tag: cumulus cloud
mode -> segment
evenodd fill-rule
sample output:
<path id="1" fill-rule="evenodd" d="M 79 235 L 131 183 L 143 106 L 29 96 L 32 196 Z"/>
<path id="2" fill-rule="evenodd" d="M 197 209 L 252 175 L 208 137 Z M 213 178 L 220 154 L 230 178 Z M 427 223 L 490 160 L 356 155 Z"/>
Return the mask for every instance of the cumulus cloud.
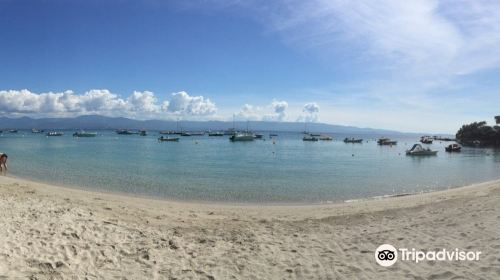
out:
<path id="1" fill-rule="evenodd" d="M 254 107 L 253 105 L 248 104 L 244 104 L 240 111 L 235 115 L 236 118 L 242 120 L 248 120 L 257 121 L 262 120 L 262 116 L 261 114 L 262 108 L 258 107 Z"/>
<path id="2" fill-rule="evenodd" d="M 134 111 L 153 113 L 159 112 L 162 107 L 162 106 L 158 105 L 157 102 L 157 98 L 155 97 L 153 92 L 147 91 L 142 92 L 134 91 L 132 95 L 128 97 L 127 101 L 130 106 L 130 109 Z"/>
<path id="3" fill-rule="evenodd" d="M 300 115 L 297 121 L 314 122 L 318 122 L 319 120 L 319 106 L 316 102 L 312 102 L 310 103 L 306 103 L 304 106 L 302 111 L 303 113 L 304 114 Z"/>
<path id="4" fill-rule="evenodd" d="M 245 104 L 235 116 L 239 119 L 258 121 L 283 121 L 286 119 L 287 115 L 286 111 L 288 107 L 288 102 L 284 101 L 280 101 L 275 99 L 271 103 L 271 104 L 263 106 L 254 106 L 249 104 Z"/>
<path id="5" fill-rule="evenodd" d="M 217 112 L 217 108 L 214 103 L 207 98 L 206 99 L 202 96 L 191 96 L 184 91 L 180 91 L 182 92 L 173 93 L 172 98 L 168 106 L 168 111 L 177 114 L 183 114 L 199 116 L 209 115 L 213 115 Z"/>
<path id="6" fill-rule="evenodd" d="M 310 114 L 319 113 L 319 105 L 315 102 L 311 102 L 313 103 L 308 103 L 304 105 L 303 112 L 309 113 Z"/>
<path id="7" fill-rule="evenodd" d="M 4 90 L 0 91 L 0 112 L 6 114 L 12 113 L 15 114 L 56 114 L 54 115 L 69 113 L 95 113 L 104 111 L 108 113 L 119 110 L 124 110 L 127 106 L 127 102 L 121 99 L 116 95 L 106 90 L 91 90 L 82 95 L 77 95 L 72 91 L 68 91 L 56 93 L 52 92 L 37 94 L 25 89 L 20 91 L 14 90 Z"/>
<path id="8" fill-rule="evenodd" d="M 71 116 L 87 114 L 97 114 L 110 116 L 143 117 L 167 117 L 171 114 L 183 116 L 212 115 L 216 113 L 217 109 L 215 104 L 202 96 L 191 96 L 185 92 L 173 93 L 171 101 L 165 100 L 161 103 L 152 91 L 135 91 L 127 98 L 122 98 L 106 89 L 93 89 L 88 91 L 83 94 L 76 94 L 72 91 L 39 93 L 35 93 L 25 89 L 23 90 L 0 90 L 0 114 L 9 115 L 52 116 Z"/>
<path id="9" fill-rule="evenodd" d="M 274 115 L 268 116 L 269 119 L 269 117 L 274 120 L 281 121 L 285 120 L 286 116 L 286 110 L 288 107 L 288 103 L 285 101 L 272 100 L 274 101 L 271 103 L 271 107 L 272 107 L 274 111 Z"/>

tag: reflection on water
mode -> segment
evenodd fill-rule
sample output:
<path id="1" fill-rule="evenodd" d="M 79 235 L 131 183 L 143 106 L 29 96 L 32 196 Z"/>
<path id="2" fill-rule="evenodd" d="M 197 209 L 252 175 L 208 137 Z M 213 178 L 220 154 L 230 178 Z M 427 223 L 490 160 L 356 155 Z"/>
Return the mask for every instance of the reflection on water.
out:
<path id="1" fill-rule="evenodd" d="M 111 131 L 100 131 L 96 138 L 73 138 L 69 130 L 61 137 L 50 137 L 21 131 L 17 134 L 5 134 L 0 137 L 0 151 L 8 153 L 11 172 L 18 176 L 58 184 L 108 191 L 115 191 L 166 198 L 197 200 L 253 202 L 314 202 L 342 200 L 396 193 L 415 192 L 458 186 L 500 178 L 500 149 L 463 148 L 462 153 L 445 153 L 444 148 L 447 142 L 428 145 L 440 151 L 435 157 L 409 157 L 404 153 L 419 137 L 402 137 L 396 146 L 378 146 L 372 136 L 360 136 L 366 140 L 361 144 L 346 144 L 341 141 L 344 137 L 357 135 L 333 135 L 336 141 L 303 142 L 301 133 L 280 133 L 274 144 L 265 133 L 265 139 L 252 142 L 231 143 L 226 137 L 212 137 L 204 136 L 182 137 L 180 142 L 158 142 L 156 132 L 144 137 L 133 135 L 118 135 Z"/>

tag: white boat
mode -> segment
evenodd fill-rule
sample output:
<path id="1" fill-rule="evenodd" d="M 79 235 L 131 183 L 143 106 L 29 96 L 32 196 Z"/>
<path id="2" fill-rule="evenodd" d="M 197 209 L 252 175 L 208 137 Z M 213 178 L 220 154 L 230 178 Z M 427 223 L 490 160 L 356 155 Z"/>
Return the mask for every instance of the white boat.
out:
<path id="1" fill-rule="evenodd" d="M 178 142 L 179 140 L 179 138 L 177 137 L 166 137 L 162 136 L 158 138 L 158 141 L 161 142 Z"/>
<path id="2" fill-rule="evenodd" d="M 392 146 L 393 145 L 397 145 L 397 141 L 392 140 L 388 138 L 383 137 L 383 138 L 378 139 L 377 144 L 380 145 L 388 145 Z"/>
<path id="3" fill-rule="evenodd" d="M 319 140 L 317 137 L 311 136 L 304 136 L 303 139 L 303 141 L 311 141 L 315 142 Z"/>
<path id="4" fill-rule="evenodd" d="M 252 141 L 256 138 L 255 137 L 252 133 L 244 132 L 246 133 L 237 133 L 233 135 L 229 138 L 231 142 L 240 141 Z"/>
<path id="5" fill-rule="evenodd" d="M 51 131 L 47 133 L 46 136 L 52 136 L 50 137 L 55 136 L 63 136 L 64 134 L 63 132 Z"/>
<path id="6" fill-rule="evenodd" d="M 434 139 L 432 137 L 428 136 L 422 136 L 420 140 L 421 143 L 426 144 L 432 144 Z"/>
<path id="7" fill-rule="evenodd" d="M 431 150 L 430 148 L 423 148 L 421 144 L 414 144 L 412 148 L 406 151 L 406 155 L 417 156 L 432 156 L 437 155 L 438 151 Z"/>
<path id="8" fill-rule="evenodd" d="M 451 144 L 446 147 L 445 146 L 445 151 L 448 152 L 460 152 L 461 150 L 461 146 L 459 144 L 453 143 L 455 144 Z"/>
<path id="9" fill-rule="evenodd" d="M 95 132 L 88 132 L 81 130 L 82 131 L 75 132 L 73 135 L 73 137 L 93 137 L 97 136 L 97 133 Z"/>

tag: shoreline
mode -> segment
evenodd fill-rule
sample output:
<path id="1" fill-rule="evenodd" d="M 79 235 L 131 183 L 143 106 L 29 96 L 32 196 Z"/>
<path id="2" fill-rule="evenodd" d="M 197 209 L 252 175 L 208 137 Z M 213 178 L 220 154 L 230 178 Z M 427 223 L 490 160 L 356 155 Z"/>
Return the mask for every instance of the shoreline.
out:
<path id="1" fill-rule="evenodd" d="M 60 187 L 10 177 L 0 176 L 0 278 L 67 279 L 108 279 L 112 278 L 129 279 L 336 279 L 441 279 L 472 278 L 495 279 L 499 278 L 500 224 L 500 180 L 456 188 L 413 195 L 317 205 L 236 205 L 160 200 Z M 482 259 L 477 262 L 418 263 L 400 262 L 389 268 L 379 266 L 374 259 L 374 250 L 384 242 L 402 248 L 419 248 L 427 251 L 436 248 L 475 250 L 482 251 Z"/>
<path id="2" fill-rule="evenodd" d="M 446 191 L 463 188 L 472 187 L 478 185 L 496 183 L 500 183 L 500 179 L 491 180 L 464 185 L 454 186 L 425 190 L 414 192 L 406 192 L 365 197 L 341 200 L 329 200 L 317 202 L 252 202 L 205 200 L 198 200 L 182 199 L 162 197 L 156 197 L 152 195 L 142 194 L 136 194 L 111 190 L 100 190 L 73 185 L 63 185 L 47 182 L 38 181 L 34 179 L 25 178 L 9 174 L 3 177 L 21 181 L 28 183 L 43 185 L 56 188 L 66 189 L 99 194 L 103 194 L 121 196 L 129 198 L 135 198 L 147 200 L 161 201 L 175 203 L 183 203 L 197 205 L 214 205 L 237 206 L 235 207 L 244 206 L 268 207 L 293 206 L 320 206 L 362 202 L 410 196 L 416 196 L 424 194 Z"/>

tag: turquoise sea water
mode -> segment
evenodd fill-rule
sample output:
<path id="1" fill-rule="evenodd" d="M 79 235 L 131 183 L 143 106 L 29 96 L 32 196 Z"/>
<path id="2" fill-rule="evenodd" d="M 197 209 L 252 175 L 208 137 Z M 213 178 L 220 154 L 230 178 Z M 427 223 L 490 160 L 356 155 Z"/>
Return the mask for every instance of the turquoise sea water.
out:
<path id="1" fill-rule="evenodd" d="M 264 139 L 251 142 L 230 142 L 227 136 L 221 137 L 198 136 L 181 137 L 180 142 L 157 142 L 158 132 L 149 132 L 149 136 L 127 135 L 118 135 L 111 131 L 99 131 L 96 138 L 72 138 L 73 131 L 66 131 L 63 137 L 51 137 L 20 130 L 17 134 L 5 133 L 0 136 L 0 151 L 9 154 L 9 172 L 15 176 L 61 185 L 104 191 L 112 191 L 171 199 L 238 202 L 317 202 L 336 201 L 384 195 L 434 190 L 465 185 L 500 178 L 500 150 L 475 148 L 464 148 L 461 153 L 445 153 L 444 147 L 448 142 L 437 142 L 429 146 L 440 151 L 436 157 L 409 157 L 403 152 L 417 142 L 417 137 L 400 138 L 397 146 L 378 146 L 375 141 L 376 135 L 362 136 L 366 141 L 362 144 L 347 144 L 341 141 L 346 135 L 332 134 L 336 141 L 303 142 L 300 133 L 279 133 L 274 145 L 267 132 Z"/>

